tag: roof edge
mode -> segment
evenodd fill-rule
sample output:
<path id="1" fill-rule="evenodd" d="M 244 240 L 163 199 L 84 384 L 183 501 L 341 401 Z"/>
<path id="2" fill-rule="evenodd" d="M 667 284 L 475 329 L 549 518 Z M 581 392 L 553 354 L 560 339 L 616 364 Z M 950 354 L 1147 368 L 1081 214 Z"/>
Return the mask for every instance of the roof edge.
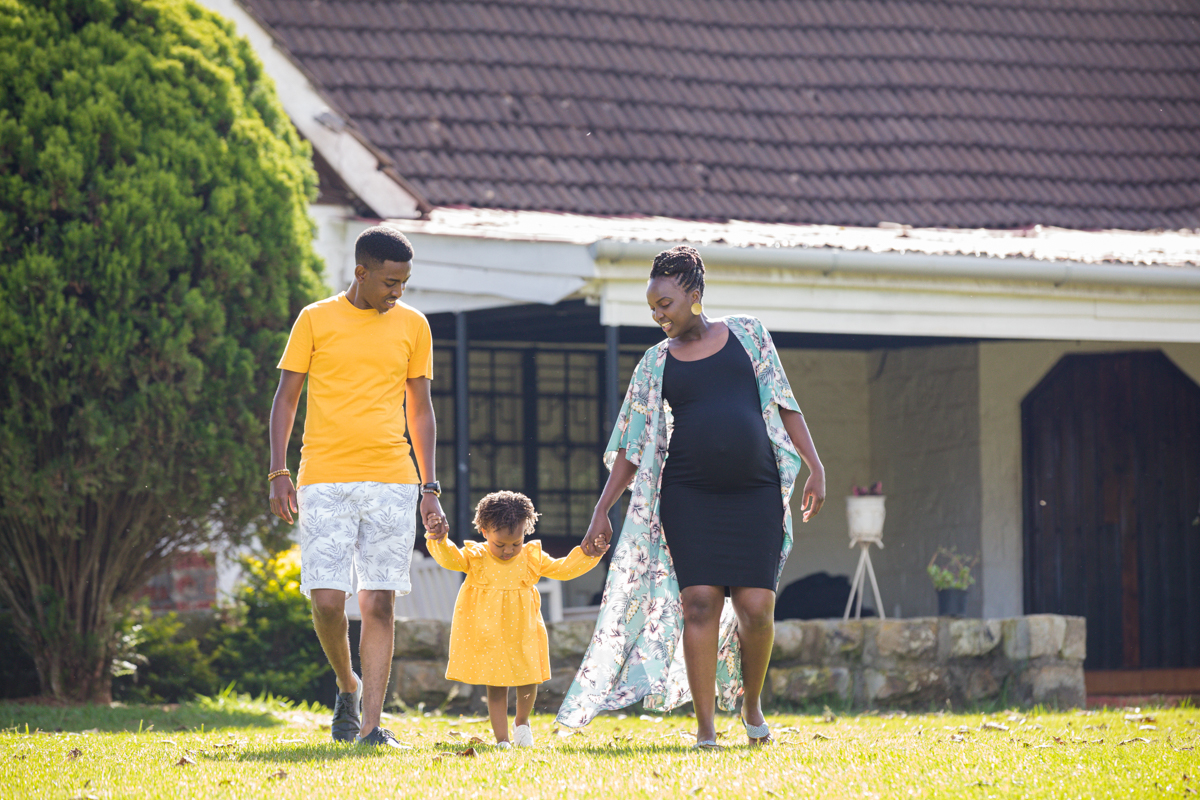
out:
<path id="1" fill-rule="evenodd" d="M 732 266 L 816 271 L 828 275 L 837 273 L 890 274 L 920 277 L 955 278 L 1051 283 L 1055 285 L 1072 284 L 1108 285 L 1200 291 L 1200 271 L 1160 266 L 1134 266 L 1010 258 L 900 252 L 877 252 L 826 247 L 741 247 L 729 245 L 709 244 L 696 247 L 705 263 L 714 266 Z M 650 263 L 656 254 L 673 245 L 662 242 L 645 242 L 602 239 L 590 246 L 594 260 L 612 263 Z"/>
<path id="2" fill-rule="evenodd" d="M 271 28 L 237 0 L 196 0 L 204 7 L 230 21 L 239 35 L 249 40 L 267 75 L 274 81 L 278 97 L 293 124 L 345 183 L 380 218 L 411 219 L 426 217 L 433 207 L 417 189 L 400 174 L 391 158 L 369 141 L 320 89 L 319 85 L 279 42 Z"/>

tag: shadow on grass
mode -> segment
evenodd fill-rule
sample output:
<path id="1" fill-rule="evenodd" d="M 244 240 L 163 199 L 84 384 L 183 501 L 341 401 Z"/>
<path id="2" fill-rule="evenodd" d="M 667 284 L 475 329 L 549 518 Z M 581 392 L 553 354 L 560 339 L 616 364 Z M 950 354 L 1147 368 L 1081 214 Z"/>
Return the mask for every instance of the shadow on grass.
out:
<path id="1" fill-rule="evenodd" d="M 224 728 L 272 728 L 284 725 L 268 706 L 252 703 L 222 703 L 212 700 L 202 699 L 191 703 L 159 705 L 98 705 L 94 704 L 66 705 L 42 703 L 34 701 L 0 702 L 0 732 L 54 731 L 143 732 L 172 732 L 186 730 L 216 730 Z"/>
<path id="2" fill-rule="evenodd" d="M 267 748 L 257 748 L 251 752 L 242 753 L 236 756 L 236 761 L 244 763 L 249 762 L 294 763 L 321 762 L 355 758 L 370 758 L 402 753 L 415 752 L 409 750 L 393 751 L 382 748 L 361 746 L 353 744 L 330 741 L 318 744 L 310 743 L 271 746 Z M 204 754 L 204 758 L 217 761 L 226 760 L 226 756 Z"/>

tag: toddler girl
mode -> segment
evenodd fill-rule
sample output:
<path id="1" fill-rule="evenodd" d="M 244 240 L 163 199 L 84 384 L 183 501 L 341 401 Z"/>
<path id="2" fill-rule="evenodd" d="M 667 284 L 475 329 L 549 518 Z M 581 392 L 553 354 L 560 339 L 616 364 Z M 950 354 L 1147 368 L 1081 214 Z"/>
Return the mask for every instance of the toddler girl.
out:
<path id="1" fill-rule="evenodd" d="M 557 560 L 544 554 L 539 541 L 524 542 L 525 536 L 532 532 L 538 515 L 528 497 L 517 492 L 501 491 L 484 496 L 477 506 L 474 524 L 486 542 L 466 542 L 461 549 L 446 540 L 446 533 L 426 533 L 429 553 L 442 567 L 467 573 L 455 605 L 451 629 L 447 680 L 486 686 L 489 716 L 499 748 L 534 746 L 528 719 L 536 697 L 537 685 L 551 678 L 547 632 L 540 613 L 541 599 L 536 584 L 541 576 L 566 581 L 588 572 L 601 557 L 589 557 L 577 546 L 565 557 Z M 508 687 L 516 687 L 517 698 L 514 741 L 508 741 Z"/>

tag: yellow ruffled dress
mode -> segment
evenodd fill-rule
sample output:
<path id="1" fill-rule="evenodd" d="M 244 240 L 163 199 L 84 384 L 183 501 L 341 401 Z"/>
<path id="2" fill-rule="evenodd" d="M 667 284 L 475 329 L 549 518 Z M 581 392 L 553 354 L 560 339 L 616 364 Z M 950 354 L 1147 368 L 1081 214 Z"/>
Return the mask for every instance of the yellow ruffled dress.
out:
<path id="1" fill-rule="evenodd" d="M 541 577 L 569 580 L 584 574 L 598 563 L 600 557 L 589 557 L 577 546 L 564 558 L 554 559 L 544 553 L 539 540 L 527 542 L 516 556 L 506 562 L 489 553 L 486 542 L 466 542 L 461 549 L 447 539 L 435 540 L 427 538 L 428 553 L 444 568 L 467 573 L 457 598 L 451 628 L 446 679 L 468 684 L 511 687 L 542 683 L 551 677 L 547 632 L 540 613 L 541 597 L 535 586 Z"/>

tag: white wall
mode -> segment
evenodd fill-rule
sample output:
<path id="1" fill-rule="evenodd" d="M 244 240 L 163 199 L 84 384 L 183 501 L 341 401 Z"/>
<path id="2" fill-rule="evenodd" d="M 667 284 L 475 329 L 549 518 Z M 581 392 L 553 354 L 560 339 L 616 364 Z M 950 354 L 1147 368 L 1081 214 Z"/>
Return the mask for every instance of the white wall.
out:
<path id="1" fill-rule="evenodd" d="M 980 501 L 977 351 L 976 345 L 947 345 L 872 352 L 868 366 L 869 373 L 872 480 L 882 480 L 887 501 L 887 517 L 883 534 L 884 549 L 871 553 L 887 614 L 912 618 L 936 613 L 936 595 L 924 570 L 937 547 L 953 547 L 963 554 L 980 554 Z M 968 592 L 968 615 L 978 615 L 982 606 L 980 588 L 976 585 Z"/>
<path id="2" fill-rule="evenodd" d="M 354 217 L 354 210 L 347 206 L 319 204 L 309 205 L 309 212 L 316 225 L 316 236 L 312 247 L 325 262 L 324 283 L 335 293 L 344 290 L 352 280 L 355 263 L 354 258 L 354 243 L 360 233 L 372 224 Z"/>
<path id="3" fill-rule="evenodd" d="M 987 617 L 1006 617 L 1023 613 L 1022 435 L 1020 405 L 1023 399 L 1065 354 L 1084 353 L 1161 350 L 1184 372 L 1200 384 L 1200 345 L 1190 344 L 1130 342 L 1118 343 L 1046 341 L 1042 342 L 987 342 L 979 345 L 979 403 L 981 504 L 983 613 Z"/>
<path id="4" fill-rule="evenodd" d="M 821 513 L 807 524 L 801 522 L 802 489 L 809 472 L 803 470 L 792 499 L 794 544 L 781 581 L 781 587 L 808 574 L 821 571 L 852 577 L 858 553 L 849 549 L 844 497 L 852 483 L 864 484 L 871 481 L 869 413 L 867 382 L 868 353 L 861 351 L 807 350 L 780 350 L 780 357 L 826 470 L 827 498 Z"/>

